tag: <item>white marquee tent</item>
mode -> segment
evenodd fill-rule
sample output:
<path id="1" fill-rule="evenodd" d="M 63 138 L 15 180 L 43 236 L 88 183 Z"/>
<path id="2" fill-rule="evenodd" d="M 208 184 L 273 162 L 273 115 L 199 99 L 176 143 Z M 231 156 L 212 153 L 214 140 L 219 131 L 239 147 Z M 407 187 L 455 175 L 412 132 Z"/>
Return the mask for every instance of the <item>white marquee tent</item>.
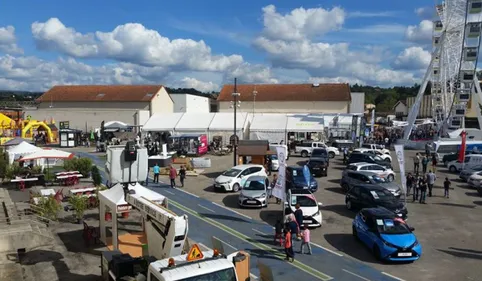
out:
<path id="1" fill-rule="evenodd" d="M 142 128 L 143 131 L 162 132 L 174 132 L 175 128 L 182 117 L 183 117 L 184 113 L 168 113 L 166 114 L 155 114 L 151 116 Z"/>
<path id="2" fill-rule="evenodd" d="M 174 131 L 176 135 L 189 134 L 208 134 L 208 129 L 216 113 L 184 113 L 184 114 L 177 124 Z"/>
<path id="3" fill-rule="evenodd" d="M 28 155 L 42 150 L 43 149 L 36 146 L 23 141 L 17 145 L 10 147 L 9 147 L 8 151 L 9 163 L 11 164 L 20 157 Z"/>
<path id="4" fill-rule="evenodd" d="M 209 134 L 208 138 L 211 140 L 214 136 L 222 136 L 224 145 L 230 142 L 230 138 L 234 133 L 234 113 L 222 112 L 224 113 L 216 113 L 208 129 Z M 248 114 L 240 112 L 236 116 L 236 129 L 238 138 L 241 140 L 245 139 L 245 136 L 249 122 L 248 121 Z"/>
<path id="5" fill-rule="evenodd" d="M 271 143 L 278 143 L 282 140 L 286 143 L 286 127 L 288 118 L 286 114 L 255 114 L 251 123 L 250 128 L 250 140 L 267 140 Z"/>

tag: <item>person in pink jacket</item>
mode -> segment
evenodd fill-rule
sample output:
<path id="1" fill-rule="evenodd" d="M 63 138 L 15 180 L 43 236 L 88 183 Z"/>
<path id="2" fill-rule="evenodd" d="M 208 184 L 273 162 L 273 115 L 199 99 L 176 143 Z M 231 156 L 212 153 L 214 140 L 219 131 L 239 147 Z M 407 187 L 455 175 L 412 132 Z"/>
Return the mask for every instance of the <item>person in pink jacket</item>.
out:
<path id="1" fill-rule="evenodd" d="M 171 165 L 169 169 L 169 175 L 171 188 L 176 188 L 176 185 L 175 180 L 177 176 L 177 170 Z"/>

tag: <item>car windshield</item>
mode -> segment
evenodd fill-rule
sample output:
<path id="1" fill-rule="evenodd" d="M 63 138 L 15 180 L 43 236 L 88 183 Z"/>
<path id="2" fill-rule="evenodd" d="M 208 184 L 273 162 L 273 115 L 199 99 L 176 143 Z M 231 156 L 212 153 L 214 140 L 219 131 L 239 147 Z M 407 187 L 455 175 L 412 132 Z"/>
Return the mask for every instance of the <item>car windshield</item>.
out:
<path id="1" fill-rule="evenodd" d="M 265 190 L 265 182 L 264 180 L 256 181 L 249 181 L 248 179 L 244 185 L 243 189 L 246 190 Z"/>
<path id="2" fill-rule="evenodd" d="M 384 178 L 381 177 L 377 175 L 373 175 L 372 177 L 371 175 L 372 180 L 376 183 L 387 183 L 388 181 Z"/>
<path id="3" fill-rule="evenodd" d="M 317 206 L 317 203 L 315 198 L 312 194 L 309 194 L 305 195 L 292 195 L 291 198 L 291 205 L 294 206 L 299 203 L 300 207 L 313 207 Z"/>
<path id="4" fill-rule="evenodd" d="M 350 165 L 346 168 L 353 171 L 357 171 L 357 169 L 358 169 L 356 165 Z"/>
<path id="5" fill-rule="evenodd" d="M 303 171 L 302 169 L 293 169 L 292 172 L 294 182 L 299 183 L 303 183 L 304 185 L 306 181 L 304 176 Z"/>
<path id="6" fill-rule="evenodd" d="M 277 160 L 278 160 L 278 159 L 277 155 L 270 155 L 270 157 L 272 161 Z"/>
<path id="7" fill-rule="evenodd" d="M 236 177 L 240 172 L 241 174 L 241 170 L 232 168 L 232 169 L 226 171 L 221 175 L 228 177 Z"/>
<path id="8" fill-rule="evenodd" d="M 375 200 L 383 201 L 387 201 L 392 200 L 394 196 L 388 191 L 383 189 L 381 190 L 370 190 L 370 193 Z"/>
<path id="9" fill-rule="evenodd" d="M 379 233 L 382 234 L 407 234 L 411 232 L 409 227 L 406 223 L 406 222 L 401 219 L 397 218 L 393 218 L 395 219 L 376 219 L 377 228 Z"/>

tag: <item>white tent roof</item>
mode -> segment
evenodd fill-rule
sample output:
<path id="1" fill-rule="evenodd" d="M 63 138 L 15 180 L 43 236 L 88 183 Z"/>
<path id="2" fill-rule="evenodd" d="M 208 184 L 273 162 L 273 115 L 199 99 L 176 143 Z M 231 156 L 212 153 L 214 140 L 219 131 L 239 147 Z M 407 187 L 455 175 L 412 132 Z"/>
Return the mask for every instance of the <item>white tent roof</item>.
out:
<path id="1" fill-rule="evenodd" d="M 212 120 L 213 120 L 215 113 L 185 113 L 179 121 L 175 127 L 175 131 L 207 131 L 210 126 Z"/>
<path id="2" fill-rule="evenodd" d="M 121 184 L 117 184 L 109 189 L 105 190 L 99 192 L 99 198 L 100 202 L 101 202 L 107 206 L 112 210 L 117 210 L 117 206 L 126 205 L 125 196 L 123 188 Z M 145 187 L 138 183 L 134 186 L 129 185 L 129 190 L 133 190 L 136 192 L 131 196 L 136 197 L 143 197 L 151 201 L 158 202 L 162 202 L 165 198 L 164 196 Z"/>
<path id="3" fill-rule="evenodd" d="M 109 121 L 104 123 L 104 127 L 113 127 L 118 128 L 120 127 L 121 128 L 130 126 L 128 124 L 120 121 Z"/>
<path id="4" fill-rule="evenodd" d="M 322 132 L 324 128 L 324 120 L 323 115 L 319 114 L 289 114 L 287 117 L 287 121 L 286 130 L 289 132 Z"/>
<path id="5" fill-rule="evenodd" d="M 212 120 L 211 125 L 210 123 L 209 130 L 212 131 L 222 131 L 233 130 L 234 120 L 234 114 L 232 113 L 223 112 L 221 113 L 216 113 Z M 240 112 L 242 113 L 237 113 L 236 126 L 237 130 L 243 130 L 246 126 L 248 113 L 244 113 Z"/>
<path id="6" fill-rule="evenodd" d="M 60 150 L 52 149 L 42 149 L 37 151 L 36 151 L 27 155 L 23 157 L 22 158 L 23 161 L 26 161 L 38 159 L 66 159 L 73 158 L 74 154 Z"/>
<path id="7" fill-rule="evenodd" d="M 10 163 L 13 163 L 14 160 L 21 156 L 27 155 L 42 150 L 42 148 L 37 147 L 24 141 L 19 144 L 14 146 L 9 147 L 8 152 Z"/>
<path id="8" fill-rule="evenodd" d="M 152 115 L 149 119 L 144 125 L 142 129 L 144 131 L 151 131 L 155 132 L 168 131 L 173 131 L 180 120 L 183 117 L 184 113 L 170 113 L 166 114 L 156 114 Z"/>
<path id="9" fill-rule="evenodd" d="M 250 131 L 286 131 L 287 119 L 288 119 L 286 114 L 255 114 L 251 123 Z"/>

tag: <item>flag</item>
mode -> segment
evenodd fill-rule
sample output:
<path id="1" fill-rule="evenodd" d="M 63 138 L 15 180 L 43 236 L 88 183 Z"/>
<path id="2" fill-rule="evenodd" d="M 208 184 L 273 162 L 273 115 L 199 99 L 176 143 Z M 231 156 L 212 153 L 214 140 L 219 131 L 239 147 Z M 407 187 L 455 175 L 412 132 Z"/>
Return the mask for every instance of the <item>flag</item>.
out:
<path id="1" fill-rule="evenodd" d="M 402 145 L 394 145 L 395 150 L 400 168 L 400 174 L 403 192 L 404 192 L 406 198 L 407 187 L 406 180 L 405 172 L 404 159 L 404 146 Z"/>
<path id="2" fill-rule="evenodd" d="M 462 131 L 460 135 L 462 139 L 461 148 L 460 146 L 458 160 L 460 163 L 464 163 L 465 156 L 466 150 L 466 135 L 467 135 L 465 131 Z"/>
<path id="3" fill-rule="evenodd" d="M 277 157 L 279 162 L 278 179 L 273 188 L 272 193 L 273 196 L 285 202 L 286 192 L 286 182 L 285 178 L 286 168 L 286 154 L 287 156 L 286 146 L 277 146 L 276 149 L 277 153 Z"/>
<path id="4" fill-rule="evenodd" d="M 375 117 L 375 109 L 372 109 L 371 120 L 371 127 L 370 129 L 372 134 L 374 133 Z"/>
<path id="5" fill-rule="evenodd" d="M 306 165 L 304 165 L 303 170 L 303 174 L 305 181 L 306 184 L 308 189 L 309 189 L 311 181 L 311 173 L 309 167 Z"/>

